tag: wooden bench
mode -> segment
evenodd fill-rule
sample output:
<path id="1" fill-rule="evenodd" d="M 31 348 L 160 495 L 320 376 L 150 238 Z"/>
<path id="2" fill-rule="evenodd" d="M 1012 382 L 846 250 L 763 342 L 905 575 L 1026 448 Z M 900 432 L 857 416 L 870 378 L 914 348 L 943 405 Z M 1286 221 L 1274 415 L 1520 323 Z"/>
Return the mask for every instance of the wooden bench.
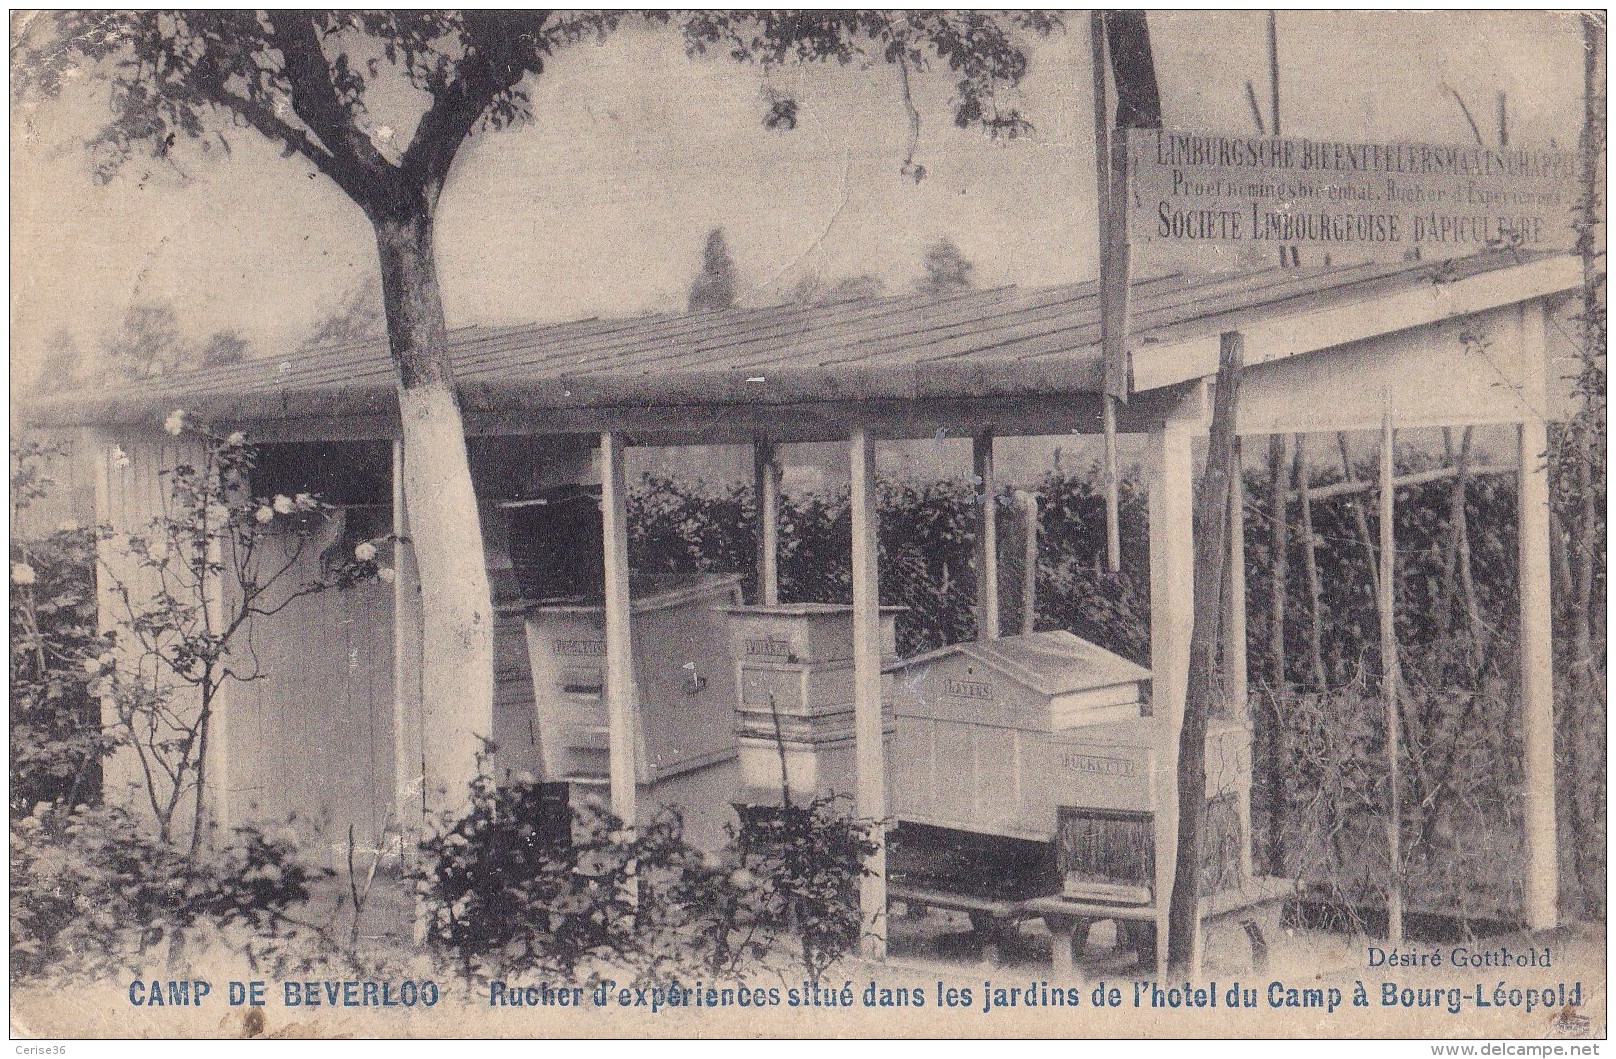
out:
<path id="1" fill-rule="evenodd" d="M 1269 877 L 1254 877 L 1235 889 L 1221 891 L 1204 899 L 1202 910 L 1203 933 L 1202 940 L 1203 960 L 1214 957 L 1227 958 L 1249 950 L 1251 970 L 1259 972 L 1266 970 L 1269 938 L 1276 936 L 1285 899 L 1295 893 L 1294 881 Z M 1155 966 L 1158 904 L 1119 905 L 1052 896 L 1020 902 L 1021 911 L 1043 919 L 1053 939 L 1053 963 L 1056 976 L 1074 978 L 1077 961 L 1085 946 L 1093 924 L 1108 919 L 1117 923 L 1119 942 L 1136 950 L 1141 964 Z"/>
<path id="2" fill-rule="evenodd" d="M 1026 909 L 1023 902 L 1012 899 L 982 897 L 954 892 L 902 885 L 894 885 L 889 888 L 889 898 L 902 901 L 910 908 L 940 908 L 967 912 L 973 930 L 983 940 L 983 960 L 991 964 L 998 964 L 1001 941 L 1022 919 L 1036 918 L 1037 914 Z"/>

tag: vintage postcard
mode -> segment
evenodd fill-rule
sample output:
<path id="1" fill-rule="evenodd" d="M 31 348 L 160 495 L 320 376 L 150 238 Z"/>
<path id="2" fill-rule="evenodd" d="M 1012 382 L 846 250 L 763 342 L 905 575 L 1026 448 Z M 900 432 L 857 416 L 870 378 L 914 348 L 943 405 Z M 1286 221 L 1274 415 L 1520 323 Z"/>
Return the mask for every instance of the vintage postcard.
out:
<path id="1" fill-rule="evenodd" d="M 1606 14 L 1570 11 L 289 11 L 19 11 L 11 13 L 10 1018 L 14 1038 L 964 1037 L 1541 1040 L 1590 1056 L 1606 1036 Z"/>

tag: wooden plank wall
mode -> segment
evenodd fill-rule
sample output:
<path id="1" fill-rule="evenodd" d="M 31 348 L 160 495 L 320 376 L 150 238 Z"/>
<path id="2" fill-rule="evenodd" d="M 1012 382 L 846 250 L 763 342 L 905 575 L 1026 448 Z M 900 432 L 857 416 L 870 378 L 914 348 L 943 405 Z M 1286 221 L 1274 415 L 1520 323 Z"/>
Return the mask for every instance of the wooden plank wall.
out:
<path id="1" fill-rule="evenodd" d="M 396 824 L 394 802 L 393 588 L 379 583 L 320 593 L 298 600 L 273 617 L 257 619 L 249 642 L 266 679 L 232 687 L 227 703 L 233 764 L 231 797 L 235 820 L 280 824 L 292 820 L 300 834 L 311 836 L 335 867 L 345 864 L 349 826 L 360 851 L 377 846 L 387 828 Z M 316 546 L 305 550 L 293 580 L 301 581 L 318 574 L 320 550 L 338 537 L 340 517 L 331 519 Z"/>

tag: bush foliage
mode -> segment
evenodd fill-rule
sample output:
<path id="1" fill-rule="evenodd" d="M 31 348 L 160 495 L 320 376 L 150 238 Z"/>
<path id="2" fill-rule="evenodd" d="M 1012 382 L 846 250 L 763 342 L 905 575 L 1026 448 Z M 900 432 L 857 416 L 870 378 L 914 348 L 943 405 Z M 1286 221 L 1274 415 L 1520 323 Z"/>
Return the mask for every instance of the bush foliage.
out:
<path id="1" fill-rule="evenodd" d="M 635 828 L 628 828 L 592 795 L 576 806 L 561 807 L 542 784 L 523 779 L 498 785 L 484 773 L 472 784 L 470 804 L 462 814 L 448 818 L 424 844 L 411 878 L 426 916 L 426 944 L 467 980 L 507 977 L 542 970 L 577 982 L 631 974 L 637 984 L 741 978 L 765 967 L 799 970 L 815 981 L 838 960 L 856 949 L 861 933 L 857 886 L 864 858 L 873 851 L 868 824 L 850 819 L 825 800 L 770 812 L 730 830 L 731 840 L 721 852 L 703 851 L 685 842 L 679 813 L 665 808 Z"/>

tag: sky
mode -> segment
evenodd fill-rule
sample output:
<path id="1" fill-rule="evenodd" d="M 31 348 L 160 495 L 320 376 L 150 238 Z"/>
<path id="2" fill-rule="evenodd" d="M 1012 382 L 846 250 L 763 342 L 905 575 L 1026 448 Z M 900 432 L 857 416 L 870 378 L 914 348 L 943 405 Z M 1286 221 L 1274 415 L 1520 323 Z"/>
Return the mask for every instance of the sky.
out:
<path id="1" fill-rule="evenodd" d="M 563 51 L 530 86 L 535 120 L 519 129 L 484 135 L 461 153 L 439 209 L 439 269 L 450 326 L 551 321 L 682 309 L 709 229 L 723 227 L 749 302 L 780 301 L 799 279 L 875 274 L 895 293 L 914 283 L 926 246 L 946 236 L 974 263 L 978 286 L 1040 286 L 1090 279 L 1096 271 L 1092 102 L 1086 17 L 1074 17 L 1066 31 L 1032 46 L 1029 75 L 1012 100 L 1034 124 L 1031 135 L 1002 144 L 952 124 L 947 70 L 917 75 L 913 85 L 923 124 L 916 158 L 929 172 L 918 184 L 900 173 L 908 127 L 891 67 L 810 67 L 764 73 L 717 58 L 691 59 L 671 31 L 639 28 Z M 311 168 L 238 129 L 230 153 L 181 151 L 178 168 L 137 160 L 104 187 L 94 183 L 82 141 L 106 115 L 106 84 L 81 77 L 56 101 L 12 108 L 12 341 L 14 381 L 24 383 L 46 337 L 65 327 L 87 351 L 106 341 L 131 303 L 169 300 L 193 341 L 230 327 L 268 354 L 292 348 L 376 270 L 374 243 L 361 213 Z M 1286 135 L 1348 140 L 1473 141 L 1455 91 L 1489 138 L 1496 134 L 1497 94 L 1507 94 L 1511 146 L 1575 146 L 1582 105 L 1581 29 L 1574 16 L 1554 12 L 1282 12 L 1278 17 L 1282 130 Z M 1150 21 L 1167 125 L 1176 129 L 1253 133 L 1245 81 L 1268 100 L 1265 13 L 1151 12 Z M 799 124 L 790 132 L 761 126 L 771 90 L 800 99 Z"/>

